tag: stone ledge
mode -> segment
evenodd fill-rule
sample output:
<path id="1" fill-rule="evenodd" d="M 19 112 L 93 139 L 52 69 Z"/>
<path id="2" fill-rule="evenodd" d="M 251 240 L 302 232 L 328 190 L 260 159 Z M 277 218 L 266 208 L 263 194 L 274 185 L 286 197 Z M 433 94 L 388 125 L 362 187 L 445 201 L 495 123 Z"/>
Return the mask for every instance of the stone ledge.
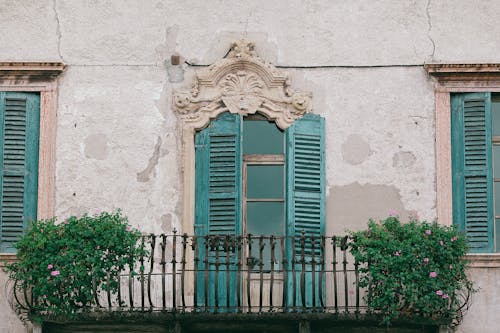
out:
<path id="1" fill-rule="evenodd" d="M 16 259 L 16 254 L 8 253 L 0 253 L 0 268 L 5 266 L 6 263 L 11 263 L 15 261 Z"/>
<path id="2" fill-rule="evenodd" d="M 470 261 L 469 267 L 474 268 L 500 268 L 500 253 L 496 253 L 492 254 L 467 254 L 465 258 L 466 258 L 466 260 Z"/>

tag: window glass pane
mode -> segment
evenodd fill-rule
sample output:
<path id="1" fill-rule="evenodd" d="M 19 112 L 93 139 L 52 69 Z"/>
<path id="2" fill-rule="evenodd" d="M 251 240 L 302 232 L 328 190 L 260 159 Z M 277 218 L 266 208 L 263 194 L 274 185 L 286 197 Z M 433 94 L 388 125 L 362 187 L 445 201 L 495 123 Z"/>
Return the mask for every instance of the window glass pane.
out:
<path id="1" fill-rule="evenodd" d="M 284 198 L 284 165 L 247 165 L 247 198 Z"/>
<path id="2" fill-rule="evenodd" d="M 250 233 L 254 235 L 269 235 L 284 236 L 284 202 L 247 202 L 247 233 Z"/>
<path id="3" fill-rule="evenodd" d="M 500 219 L 495 219 L 495 242 L 496 252 L 500 252 Z"/>
<path id="4" fill-rule="evenodd" d="M 494 182 L 494 189 L 495 193 L 494 196 L 495 206 L 495 210 L 494 214 L 496 215 L 500 215 L 500 182 Z"/>
<path id="5" fill-rule="evenodd" d="M 247 202 L 247 232 L 255 236 L 263 235 L 270 236 L 270 235 L 281 236 L 285 236 L 284 209 L 284 202 Z M 271 269 L 271 260 L 272 256 L 270 243 L 269 239 L 264 239 L 264 247 L 262 251 L 263 270 L 268 271 Z M 252 269 L 256 270 L 260 270 L 259 262 L 260 258 L 260 250 L 258 237 L 253 239 L 252 248 L 252 253 L 249 255 L 254 258 L 255 265 Z M 274 255 L 275 259 L 274 270 L 280 270 L 282 260 L 280 242 L 277 238 Z"/>
<path id="6" fill-rule="evenodd" d="M 493 177 L 498 178 L 500 178 L 500 146 L 496 145 L 494 145 L 493 148 Z"/>
<path id="7" fill-rule="evenodd" d="M 243 126 L 243 154 L 284 154 L 284 139 L 283 132 L 272 122 L 264 120 L 245 120 Z"/>
<path id="8" fill-rule="evenodd" d="M 491 102 L 492 110 L 492 135 L 495 136 L 500 136 L 500 96 L 496 96 L 494 95 L 492 99 L 492 104 Z"/>

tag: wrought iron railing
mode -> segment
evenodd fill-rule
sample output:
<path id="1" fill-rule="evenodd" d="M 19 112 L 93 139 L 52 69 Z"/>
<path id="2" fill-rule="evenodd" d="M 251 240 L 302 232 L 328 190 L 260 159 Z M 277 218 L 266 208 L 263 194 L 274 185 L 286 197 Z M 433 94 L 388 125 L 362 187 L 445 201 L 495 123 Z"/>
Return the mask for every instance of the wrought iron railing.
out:
<path id="1" fill-rule="evenodd" d="M 175 234 L 145 235 L 141 240 L 149 253 L 147 257 L 142 257 L 132 266 L 118 275 L 120 287 L 117 293 L 95 289 L 95 300 L 87 309 L 94 311 L 141 311 L 258 313 L 265 312 L 323 312 L 339 314 L 358 314 L 367 311 L 361 299 L 365 291 L 359 287 L 359 265 L 349 253 L 350 241 L 348 237 L 300 235 L 295 237 L 246 235 L 237 237 L 223 235 L 191 236 Z M 19 303 L 28 308 L 32 305 L 26 291 L 15 297 Z"/>

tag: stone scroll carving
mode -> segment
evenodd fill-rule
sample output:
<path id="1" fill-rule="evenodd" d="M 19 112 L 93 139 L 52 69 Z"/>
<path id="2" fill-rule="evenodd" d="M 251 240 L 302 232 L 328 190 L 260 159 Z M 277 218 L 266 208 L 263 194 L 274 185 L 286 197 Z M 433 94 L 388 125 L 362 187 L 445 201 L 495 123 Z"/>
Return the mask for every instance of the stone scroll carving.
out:
<path id="1" fill-rule="evenodd" d="M 281 129 L 286 129 L 296 120 L 312 109 L 312 94 L 293 90 L 290 86 L 290 81 L 286 72 L 279 70 L 259 57 L 254 50 L 254 43 L 246 40 L 240 40 L 232 43 L 227 57 L 202 70 L 197 71 L 190 90 L 174 91 L 173 98 L 173 109 L 185 123 L 197 129 L 205 127 L 209 121 L 224 111 L 246 115 L 258 112 L 265 114 L 270 120 L 274 120 Z"/>

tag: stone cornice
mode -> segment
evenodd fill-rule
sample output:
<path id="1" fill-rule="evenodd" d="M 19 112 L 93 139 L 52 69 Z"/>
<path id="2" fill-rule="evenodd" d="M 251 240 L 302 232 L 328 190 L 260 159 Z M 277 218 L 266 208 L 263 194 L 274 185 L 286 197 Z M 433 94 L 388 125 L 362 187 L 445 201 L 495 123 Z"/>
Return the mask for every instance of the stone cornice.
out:
<path id="1" fill-rule="evenodd" d="M 261 59 L 254 50 L 254 43 L 246 40 L 239 40 L 231 44 L 231 48 L 226 58 L 220 60 L 207 68 L 197 71 L 190 89 L 174 91 L 173 100 L 173 110 L 183 121 L 185 126 L 197 129 L 203 128 L 220 113 L 227 111 L 244 115 L 260 112 L 266 115 L 270 120 L 274 120 L 280 128 L 285 129 L 307 112 L 312 111 L 312 93 L 296 91 L 291 88 L 288 73 L 277 69 L 271 64 Z"/>
<path id="2" fill-rule="evenodd" d="M 500 82 L 500 64 L 496 63 L 490 64 L 426 64 L 424 67 L 428 74 L 435 78 L 441 85 L 455 85 L 458 83 L 463 82 L 465 86 L 477 86 L 486 83 L 495 83 Z"/>
<path id="3" fill-rule="evenodd" d="M 66 67 L 66 65 L 60 62 L 0 62 L 0 78 L 5 79 L 5 78 L 12 79 L 33 79 L 31 80 L 42 79 L 46 80 L 48 79 L 52 79 L 56 77 L 63 72 Z"/>

